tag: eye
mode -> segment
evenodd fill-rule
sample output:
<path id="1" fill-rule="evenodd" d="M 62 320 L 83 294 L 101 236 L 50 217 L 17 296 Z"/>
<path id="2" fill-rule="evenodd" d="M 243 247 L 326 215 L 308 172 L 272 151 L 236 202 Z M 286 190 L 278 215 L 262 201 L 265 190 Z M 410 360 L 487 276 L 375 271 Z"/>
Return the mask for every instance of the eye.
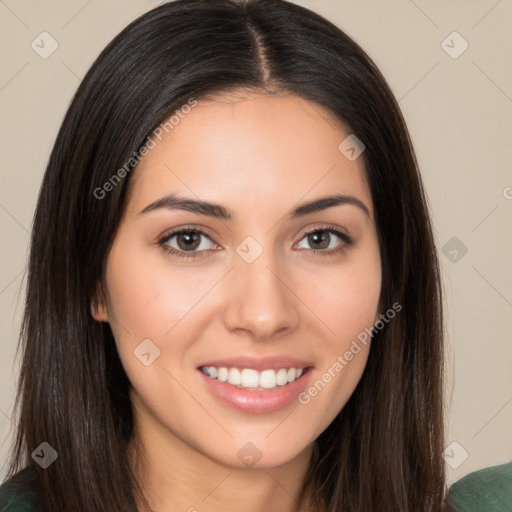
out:
<path id="1" fill-rule="evenodd" d="M 326 226 L 319 228 L 315 228 L 305 233 L 302 239 L 312 246 L 311 250 L 314 254 L 329 255 L 333 255 L 345 250 L 354 242 L 348 234 L 342 232 L 333 226 Z M 336 243 L 336 238 L 339 241 Z"/>
<path id="2" fill-rule="evenodd" d="M 210 249 L 208 242 L 204 242 L 201 238 L 205 238 L 208 240 L 215 246 L 215 244 L 209 236 L 203 231 L 197 228 L 184 227 L 166 234 L 158 241 L 158 243 L 164 251 L 180 258 L 193 258 L 200 257 L 198 253 L 201 253 Z"/>
<path id="3" fill-rule="evenodd" d="M 213 241 L 210 236 L 200 229 L 191 227 L 184 227 L 165 234 L 158 240 L 158 245 L 167 253 L 180 258 L 191 259 L 201 257 L 206 251 L 213 250 L 217 250 L 216 245 Z M 319 228 L 315 228 L 306 232 L 301 240 L 304 240 L 313 247 L 309 250 L 315 254 L 328 255 L 333 255 L 345 250 L 353 243 L 352 238 L 332 225 Z"/>

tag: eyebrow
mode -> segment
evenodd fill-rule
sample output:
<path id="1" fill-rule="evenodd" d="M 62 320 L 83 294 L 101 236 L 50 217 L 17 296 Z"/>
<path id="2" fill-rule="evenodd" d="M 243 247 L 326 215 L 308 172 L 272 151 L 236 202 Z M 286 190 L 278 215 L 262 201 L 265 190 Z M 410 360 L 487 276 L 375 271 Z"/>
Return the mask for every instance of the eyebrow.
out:
<path id="1" fill-rule="evenodd" d="M 138 215 L 161 209 L 172 210 L 182 210 L 223 220 L 233 220 L 235 216 L 230 210 L 221 205 L 209 202 L 188 198 L 180 197 L 174 194 L 170 194 L 156 200 L 146 206 Z M 362 201 L 353 196 L 340 194 L 322 197 L 302 204 L 292 210 L 287 216 L 290 220 L 298 218 L 333 207 L 341 205 L 350 205 L 355 206 L 362 210 L 366 216 L 370 217 L 369 209 Z"/>

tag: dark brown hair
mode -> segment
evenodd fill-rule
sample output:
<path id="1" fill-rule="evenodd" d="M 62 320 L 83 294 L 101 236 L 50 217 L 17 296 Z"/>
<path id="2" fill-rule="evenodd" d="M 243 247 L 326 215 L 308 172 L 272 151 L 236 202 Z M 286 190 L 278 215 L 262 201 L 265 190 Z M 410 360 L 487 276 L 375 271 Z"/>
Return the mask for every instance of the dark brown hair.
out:
<path id="1" fill-rule="evenodd" d="M 443 326 L 440 274 L 427 203 L 411 141 L 399 107 L 384 77 L 360 46 L 335 25 L 311 11 L 283 0 L 178 0 L 153 9 L 130 24 L 99 55 L 76 92 L 59 131 L 40 190 L 32 232 L 25 311 L 20 339 L 22 365 L 17 403 L 18 429 L 9 475 L 29 466 L 36 472 L 43 506 L 50 512 L 124 512 L 134 509 L 133 497 L 139 487 L 128 465 L 127 446 L 134 433 L 129 392 L 130 384 L 119 359 L 109 324 L 96 322 L 91 315 L 91 300 L 104 274 L 105 263 L 121 217 L 132 172 L 130 167 L 113 189 L 98 199 L 98 190 L 129 161 L 156 127 L 192 98 L 198 100 L 223 91 L 250 89 L 292 93 L 324 107 L 365 144 L 363 159 L 374 206 L 383 273 L 380 307 L 384 311 L 397 302 L 403 309 L 385 328 L 374 334 L 367 365 L 358 386 L 341 412 L 318 438 L 318 457 L 310 468 L 303 490 L 310 485 L 325 512 L 440 512 L 445 494 L 443 411 Z M 33 450 L 45 440 L 59 453 L 59 458 L 45 470 L 30 458 Z"/>

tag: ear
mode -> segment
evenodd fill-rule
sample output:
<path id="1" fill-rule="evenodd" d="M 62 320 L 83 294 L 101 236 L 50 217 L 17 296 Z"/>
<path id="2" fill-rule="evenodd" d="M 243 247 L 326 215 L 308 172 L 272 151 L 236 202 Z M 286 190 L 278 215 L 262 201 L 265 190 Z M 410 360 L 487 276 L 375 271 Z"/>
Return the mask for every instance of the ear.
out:
<path id="1" fill-rule="evenodd" d="M 91 300 L 91 313 L 94 319 L 100 322 L 108 322 L 108 306 L 105 294 L 102 287 L 100 283 L 98 283 L 95 296 Z"/>

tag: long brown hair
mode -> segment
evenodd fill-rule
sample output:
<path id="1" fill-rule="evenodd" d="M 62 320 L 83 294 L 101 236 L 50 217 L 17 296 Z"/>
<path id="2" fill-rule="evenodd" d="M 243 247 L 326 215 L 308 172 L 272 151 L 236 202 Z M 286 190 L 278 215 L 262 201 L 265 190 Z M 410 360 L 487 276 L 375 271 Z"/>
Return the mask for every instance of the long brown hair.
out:
<path id="1" fill-rule="evenodd" d="M 380 305 L 383 312 L 397 302 L 403 309 L 385 328 L 374 333 L 367 365 L 358 386 L 341 412 L 317 440 L 318 456 L 310 468 L 302 491 L 309 487 L 327 512 L 440 512 L 445 499 L 443 403 L 443 324 L 440 275 L 428 207 L 411 141 L 401 111 L 384 77 L 360 46 L 335 25 L 311 11 L 283 0 L 178 0 L 153 9 L 127 26 L 99 55 L 76 92 L 57 136 L 41 187 L 32 230 L 25 309 L 20 341 L 22 364 L 17 402 L 18 428 L 9 475 L 31 466 L 41 493 L 41 502 L 47 511 L 74 512 L 125 512 L 134 508 L 133 494 L 141 492 L 128 464 L 127 447 L 134 434 L 129 381 L 120 362 L 109 324 L 96 322 L 91 315 L 90 302 L 104 273 L 106 259 L 117 229 L 136 162 L 129 163 L 156 127 L 191 99 L 244 87 L 290 92 L 326 108 L 366 145 L 362 156 L 372 196 L 380 246 L 383 275 Z M 49 443 L 60 456 L 47 470 L 34 463 L 30 453 L 43 442 Z M 121 178 L 111 187 L 104 186 L 116 174 Z"/>

